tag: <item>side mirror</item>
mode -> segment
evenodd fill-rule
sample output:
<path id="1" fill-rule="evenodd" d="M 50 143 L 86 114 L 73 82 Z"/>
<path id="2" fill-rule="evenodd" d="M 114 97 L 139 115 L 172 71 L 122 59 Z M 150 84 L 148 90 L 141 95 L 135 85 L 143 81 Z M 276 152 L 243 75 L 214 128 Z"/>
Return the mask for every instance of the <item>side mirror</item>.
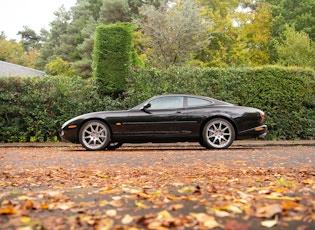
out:
<path id="1" fill-rule="evenodd" d="M 141 109 L 141 110 L 146 111 L 146 109 L 150 108 L 151 106 L 151 104 L 149 103 L 145 104 Z"/>

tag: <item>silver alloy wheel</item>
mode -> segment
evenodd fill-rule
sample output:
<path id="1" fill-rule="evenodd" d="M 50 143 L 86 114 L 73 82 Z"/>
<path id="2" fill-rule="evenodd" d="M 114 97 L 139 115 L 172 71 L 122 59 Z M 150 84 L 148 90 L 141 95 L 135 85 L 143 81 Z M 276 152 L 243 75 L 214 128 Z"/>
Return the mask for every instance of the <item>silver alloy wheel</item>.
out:
<path id="1" fill-rule="evenodd" d="M 231 123 L 224 119 L 218 118 L 216 119 L 211 120 L 204 126 L 203 135 L 203 139 L 207 147 L 211 148 L 222 149 L 228 148 L 233 142 L 235 138 L 235 132 L 234 128 Z"/>
<path id="2" fill-rule="evenodd" d="M 108 127 L 104 122 L 96 120 L 92 120 L 83 125 L 80 131 L 79 138 L 80 138 L 80 142 L 83 146 L 85 148 L 88 150 L 101 150 L 105 149 L 108 145 L 110 141 L 111 136 L 110 131 Z"/>

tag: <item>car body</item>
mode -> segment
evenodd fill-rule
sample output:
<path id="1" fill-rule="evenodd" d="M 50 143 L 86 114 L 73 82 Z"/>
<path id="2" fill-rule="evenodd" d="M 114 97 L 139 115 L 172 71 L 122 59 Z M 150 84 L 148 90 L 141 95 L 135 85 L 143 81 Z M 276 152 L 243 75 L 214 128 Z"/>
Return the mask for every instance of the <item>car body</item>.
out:
<path id="1" fill-rule="evenodd" d="M 234 140 L 240 139 L 255 138 L 260 136 L 264 137 L 267 132 L 267 126 L 263 124 L 265 117 L 265 113 L 259 109 L 235 105 L 208 97 L 182 94 L 172 94 L 155 96 L 133 108 L 128 110 L 116 111 L 104 111 L 85 114 L 74 118 L 64 123 L 61 129 L 60 135 L 63 140 L 75 143 L 80 143 L 86 150 L 93 150 L 114 149 L 121 146 L 124 143 L 145 143 L 198 142 L 203 146 L 207 148 L 223 149 L 227 148 L 232 144 Z"/>

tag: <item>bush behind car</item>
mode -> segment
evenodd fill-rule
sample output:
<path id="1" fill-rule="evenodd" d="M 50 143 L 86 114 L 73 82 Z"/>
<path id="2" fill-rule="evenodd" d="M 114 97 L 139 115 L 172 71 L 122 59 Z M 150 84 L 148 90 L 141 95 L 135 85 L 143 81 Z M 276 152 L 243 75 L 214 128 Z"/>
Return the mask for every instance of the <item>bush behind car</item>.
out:
<path id="1" fill-rule="evenodd" d="M 60 127 L 63 122 L 77 115 L 84 113 L 102 110 L 113 110 L 129 108 L 134 106 L 152 96 L 165 93 L 185 93 L 208 96 L 223 100 L 231 103 L 254 107 L 264 110 L 267 115 L 266 123 L 269 128 L 267 139 L 306 139 L 315 137 L 315 72 L 310 70 L 272 66 L 266 66 L 258 68 L 242 68 L 238 69 L 230 68 L 183 68 L 176 67 L 165 70 L 138 70 L 131 74 L 127 81 L 127 91 L 123 93 L 123 98 L 113 99 L 108 96 L 104 97 L 97 94 L 94 80 L 85 80 L 79 77 L 48 76 L 44 77 L 32 77 L 22 78 L 18 77 L 0 78 L 0 123 L 1 127 L 0 134 L 0 142 L 29 141 L 46 141 L 57 140 Z"/>
<path id="2" fill-rule="evenodd" d="M 306 139 L 315 137 L 315 72 L 311 70 L 273 66 L 265 66 L 254 68 L 204 68 L 200 69 L 184 68 L 172 68 L 168 70 L 161 71 L 153 70 L 143 70 L 133 75 L 129 82 L 130 85 L 129 90 L 130 99 L 136 104 L 154 95 L 165 93 L 188 93 L 209 96 L 235 104 L 253 107 L 261 109 L 266 112 L 267 116 L 266 123 L 269 129 L 267 139 Z"/>
<path id="3" fill-rule="evenodd" d="M 43 77 L 20 77 L 0 78 L 0 142 L 44 141 L 57 140 L 59 137 L 58 132 L 63 122 L 74 116 L 91 111 L 96 111 L 100 109 L 112 110 L 121 107 L 121 100 L 113 100 L 109 97 L 101 98 L 98 94 L 93 80 L 85 80 L 79 77 L 47 76 Z"/>

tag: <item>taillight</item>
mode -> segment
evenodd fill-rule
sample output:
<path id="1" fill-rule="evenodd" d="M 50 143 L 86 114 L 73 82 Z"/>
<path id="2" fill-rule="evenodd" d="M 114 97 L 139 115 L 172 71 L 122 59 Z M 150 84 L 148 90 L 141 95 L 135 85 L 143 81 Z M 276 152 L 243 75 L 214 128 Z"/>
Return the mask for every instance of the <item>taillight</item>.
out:
<path id="1" fill-rule="evenodd" d="M 259 125 L 263 125 L 264 121 L 266 117 L 265 113 L 263 111 L 259 111 L 260 117 L 260 119 L 258 121 Z"/>
<path id="2" fill-rule="evenodd" d="M 261 111 L 260 114 L 261 119 L 264 120 L 266 117 L 265 113 Z"/>

